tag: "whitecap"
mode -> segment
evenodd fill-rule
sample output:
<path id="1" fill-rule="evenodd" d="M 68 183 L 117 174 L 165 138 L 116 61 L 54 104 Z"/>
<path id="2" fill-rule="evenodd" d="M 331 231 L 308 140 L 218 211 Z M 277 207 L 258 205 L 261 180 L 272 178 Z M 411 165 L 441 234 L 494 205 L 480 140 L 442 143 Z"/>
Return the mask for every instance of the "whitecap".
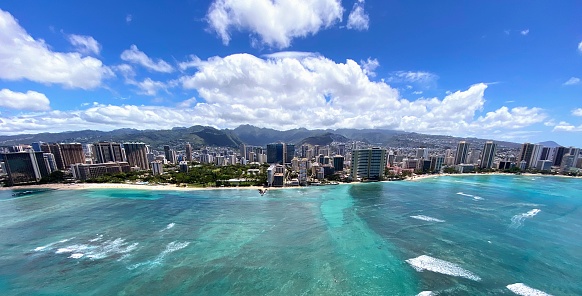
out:
<path id="1" fill-rule="evenodd" d="M 526 218 L 531 218 L 537 215 L 542 210 L 538 209 L 533 209 L 529 211 L 528 212 L 516 215 L 511 218 L 511 221 L 510 228 L 514 228 L 514 229 L 518 228 L 522 226 L 523 222 Z"/>
<path id="2" fill-rule="evenodd" d="M 175 225 L 175 223 L 169 223 L 164 229 L 160 230 L 160 232 L 164 232 L 162 231 L 168 230 L 174 227 Z"/>
<path id="3" fill-rule="evenodd" d="M 96 242 L 102 240 L 103 236 L 102 234 L 98 235 L 97 236 L 97 237 L 90 240 L 88 241 L 91 242 Z"/>
<path id="4" fill-rule="evenodd" d="M 35 248 L 34 251 L 42 251 L 53 246 L 58 244 L 67 242 L 71 240 L 73 238 L 69 238 L 67 239 L 63 239 L 56 242 L 50 243 L 46 245 L 38 247 Z"/>
<path id="5" fill-rule="evenodd" d="M 167 244 L 166 248 L 153 260 L 149 260 L 147 261 L 134 264 L 127 267 L 129 270 L 133 270 L 142 266 L 148 266 L 147 270 L 148 269 L 150 269 L 157 265 L 160 265 L 166 256 L 170 253 L 177 251 L 186 247 L 191 243 L 189 242 L 178 242 L 174 241 Z"/>
<path id="6" fill-rule="evenodd" d="M 483 200 L 483 198 L 479 196 L 468 194 L 461 192 L 457 192 L 458 195 L 466 196 L 467 197 L 471 197 L 476 200 Z"/>
<path id="7" fill-rule="evenodd" d="M 419 293 L 418 292 L 417 296 L 432 296 L 437 294 L 435 293 L 434 293 L 431 291 L 423 291 Z"/>
<path id="8" fill-rule="evenodd" d="M 84 256 L 84 254 L 82 253 L 74 253 L 72 254 L 67 258 L 69 258 L 78 259 Z"/>
<path id="9" fill-rule="evenodd" d="M 430 271 L 444 274 L 448 275 L 461 277 L 476 281 L 480 281 L 482 279 L 480 277 L 465 269 L 453 263 L 425 255 L 424 255 L 406 260 L 413 268 L 419 272 L 426 270 Z"/>
<path id="10" fill-rule="evenodd" d="M 429 216 L 421 215 L 416 215 L 414 216 L 409 216 L 412 218 L 425 221 L 432 222 L 445 222 L 445 220 L 443 220 L 435 218 Z"/>
<path id="11" fill-rule="evenodd" d="M 551 296 L 551 294 L 548 294 L 544 292 L 530 287 L 522 283 L 517 283 L 509 285 L 506 286 L 509 290 L 518 295 L 527 296 Z"/>

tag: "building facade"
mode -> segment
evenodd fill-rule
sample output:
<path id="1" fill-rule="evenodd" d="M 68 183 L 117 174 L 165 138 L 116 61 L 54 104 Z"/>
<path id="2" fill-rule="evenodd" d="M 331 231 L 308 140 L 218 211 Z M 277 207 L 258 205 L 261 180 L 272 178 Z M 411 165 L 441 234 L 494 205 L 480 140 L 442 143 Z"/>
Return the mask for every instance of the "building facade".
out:
<path id="1" fill-rule="evenodd" d="M 360 149 L 352 151 L 351 170 L 351 176 L 353 179 L 370 180 L 381 180 L 383 179 L 386 162 L 386 155 L 387 153 L 385 149 L 377 148 L 372 148 L 368 149 Z"/>

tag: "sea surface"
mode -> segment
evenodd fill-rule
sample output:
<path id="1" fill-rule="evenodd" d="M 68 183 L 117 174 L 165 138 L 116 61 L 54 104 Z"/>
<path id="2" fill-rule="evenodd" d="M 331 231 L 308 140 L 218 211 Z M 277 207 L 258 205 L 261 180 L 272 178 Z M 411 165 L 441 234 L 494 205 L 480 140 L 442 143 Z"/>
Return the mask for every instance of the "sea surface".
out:
<path id="1" fill-rule="evenodd" d="M 437 177 L 411 182 L 387 182 L 276 190 L 270 190 L 263 197 L 253 190 L 159 191 L 125 189 L 60 190 L 15 197 L 10 190 L 0 191 L 0 295 L 440 295 L 582 295 L 582 180 L 570 178 L 495 175 Z"/>

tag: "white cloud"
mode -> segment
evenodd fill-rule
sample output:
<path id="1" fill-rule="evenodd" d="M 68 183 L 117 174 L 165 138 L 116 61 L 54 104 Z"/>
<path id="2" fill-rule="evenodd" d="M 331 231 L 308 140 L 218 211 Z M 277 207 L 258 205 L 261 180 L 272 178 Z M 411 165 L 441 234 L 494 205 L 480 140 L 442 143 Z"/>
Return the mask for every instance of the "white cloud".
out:
<path id="1" fill-rule="evenodd" d="M 53 52 L 47 44 L 42 39 L 35 39 L 24 30 L 10 13 L 0 10 L 0 79 L 13 80 L 27 79 L 33 81 L 46 84 L 60 84 L 68 88 L 92 89 L 102 85 L 102 80 L 113 75 L 112 71 L 99 60 L 93 57 L 82 57 L 81 54 L 75 52 L 69 53 Z"/>
<path id="2" fill-rule="evenodd" d="M 579 108 L 572 110 L 572 115 L 577 116 L 582 116 L 582 108 Z"/>
<path id="3" fill-rule="evenodd" d="M 504 107 L 484 113 L 486 83 L 478 83 L 466 89 L 448 93 L 444 98 L 424 98 L 409 100 L 402 97 L 398 90 L 382 81 L 371 81 L 365 67 L 352 60 L 339 63 L 321 56 L 310 56 L 298 58 L 261 58 L 248 54 L 236 54 L 224 57 L 215 57 L 193 64 L 195 74 L 182 77 L 179 82 L 185 89 L 197 91 L 196 98 L 184 100 L 171 107 L 160 106 L 108 105 L 87 106 L 87 110 L 54 111 L 9 117 L 0 117 L 0 133 L 8 134 L 52 130 L 71 130 L 87 128 L 107 130 L 125 127 L 144 129 L 170 128 L 174 126 L 210 125 L 222 128 L 233 128 L 241 124 L 246 124 L 283 129 L 300 127 L 315 128 L 385 128 L 435 134 L 446 134 L 462 136 L 488 136 L 493 130 L 516 131 L 543 121 L 546 116 L 540 108 L 515 107 L 511 109 Z M 142 90 L 152 95 L 165 88 L 156 81 L 146 79 Z M 416 72 L 409 77 L 416 79 L 426 76 Z M 172 87 L 176 81 L 163 82 L 165 87 Z"/>
<path id="4" fill-rule="evenodd" d="M 379 67 L 379 63 L 377 59 L 373 59 L 369 58 L 365 61 L 360 61 L 360 64 L 362 68 L 366 74 L 367 75 L 371 77 L 375 77 L 376 75 L 376 73 L 374 72 L 377 67 Z"/>
<path id="5" fill-rule="evenodd" d="M 396 83 L 424 83 L 433 82 L 438 79 L 438 76 L 432 73 L 424 71 L 398 71 L 391 73 L 390 77 L 386 81 Z"/>
<path id="6" fill-rule="evenodd" d="M 127 14 L 125 19 L 126 23 L 131 23 L 133 18 L 131 14 Z"/>
<path id="7" fill-rule="evenodd" d="M 0 92 L 0 107 L 14 109 L 36 111 L 43 111 L 50 110 L 50 102 L 48 98 L 43 94 L 35 91 L 28 91 L 25 93 L 18 92 L 14 92 L 8 89 L 2 89 Z"/>
<path id="8" fill-rule="evenodd" d="M 178 65 L 179 67 L 182 71 L 187 69 L 199 66 L 202 62 L 200 58 L 199 58 L 195 55 L 190 55 L 190 59 L 189 61 L 181 62 Z"/>
<path id="9" fill-rule="evenodd" d="M 524 36 L 528 35 L 528 34 L 530 30 L 529 29 L 525 29 L 525 30 L 520 31 L 520 34 Z"/>
<path id="10" fill-rule="evenodd" d="M 562 121 L 556 125 L 553 130 L 553 131 L 574 132 L 582 131 L 582 125 L 581 125 L 577 127 L 567 122 L 563 121 Z"/>
<path id="11" fill-rule="evenodd" d="M 582 43 L 581 41 L 578 45 L 578 52 L 579 50 L 582 54 Z"/>
<path id="12" fill-rule="evenodd" d="M 563 85 L 567 86 L 570 85 L 575 85 L 580 83 L 580 79 L 576 77 L 571 77 L 570 79 L 563 83 Z"/>
<path id="13" fill-rule="evenodd" d="M 173 72 L 173 67 L 165 61 L 161 59 L 155 61 L 150 58 L 143 52 L 138 49 L 136 45 L 131 45 L 129 49 L 122 52 L 121 57 L 122 60 L 133 63 L 138 64 L 148 69 L 159 72 L 168 73 Z"/>
<path id="14" fill-rule="evenodd" d="M 347 28 L 360 31 L 368 30 L 369 26 L 369 18 L 368 14 L 364 10 L 364 0 L 359 0 L 354 4 L 353 8 L 348 17 Z"/>
<path id="15" fill-rule="evenodd" d="M 302 59 L 302 58 L 318 56 L 320 54 L 316 53 L 310 52 L 288 51 L 281 51 L 283 52 L 279 52 L 268 54 L 263 55 L 263 57 L 271 59 L 282 59 L 286 58 L 295 59 Z"/>
<path id="16" fill-rule="evenodd" d="M 411 92 L 416 95 L 420 95 L 424 92 L 422 91 L 413 91 L 415 92 Z"/>
<path id="17" fill-rule="evenodd" d="M 101 49 L 101 45 L 92 37 L 90 36 L 76 35 L 73 34 L 68 36 L 69 41 L 76 49 L 78 51 L 85 54 L 92 54 L 99 55 Z"/>
<path id="18" fill-rule="evenodd" d="M 206 18 L 211 30 L 217 33 L 225 45 L 229 44 L 232 31 L 247 31 L 251 33 L 251 39 L 255 45 L 259 43 L 265 44 L 271 47 L 282 48 L 289 47 L 293 38 L 317 34 L 320 30 L 328 28 L 342 20 L 343 8 L 340 0 L 307 0 L 303 1 L 289 0 L 215 0 L 209 8 Z"/>
<path id="19" fill-rule="evenodd" d="M 146 78 L 141 82 L 130 83 L 130 84 L 134 84 L 139 87 L 140 91 L 139 93 L 151 96 L 156 96 L 159 90 L 167 90 L 168 85 L 167 87 L 166 83 L 159 81 L 155 81 L 150 78 Z"/>

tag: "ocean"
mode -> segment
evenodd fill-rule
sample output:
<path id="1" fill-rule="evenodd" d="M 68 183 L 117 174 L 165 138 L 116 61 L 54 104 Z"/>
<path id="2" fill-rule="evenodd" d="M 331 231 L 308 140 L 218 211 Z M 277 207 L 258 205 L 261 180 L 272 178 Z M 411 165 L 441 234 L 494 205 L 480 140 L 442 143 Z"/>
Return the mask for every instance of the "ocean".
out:
<path id="1" fill-rule="evenodd" d="M 487 176 L 442 176 L 410 182 L 388 182 L 271 190 L 263 196 L 253 190 L 156 191 L 129 189 L 59 190 L 15 197 L 10 190 L 0 191 L 0 295 L 582 295 L 582 179 L 557 177 L 491 175 Z"/>

